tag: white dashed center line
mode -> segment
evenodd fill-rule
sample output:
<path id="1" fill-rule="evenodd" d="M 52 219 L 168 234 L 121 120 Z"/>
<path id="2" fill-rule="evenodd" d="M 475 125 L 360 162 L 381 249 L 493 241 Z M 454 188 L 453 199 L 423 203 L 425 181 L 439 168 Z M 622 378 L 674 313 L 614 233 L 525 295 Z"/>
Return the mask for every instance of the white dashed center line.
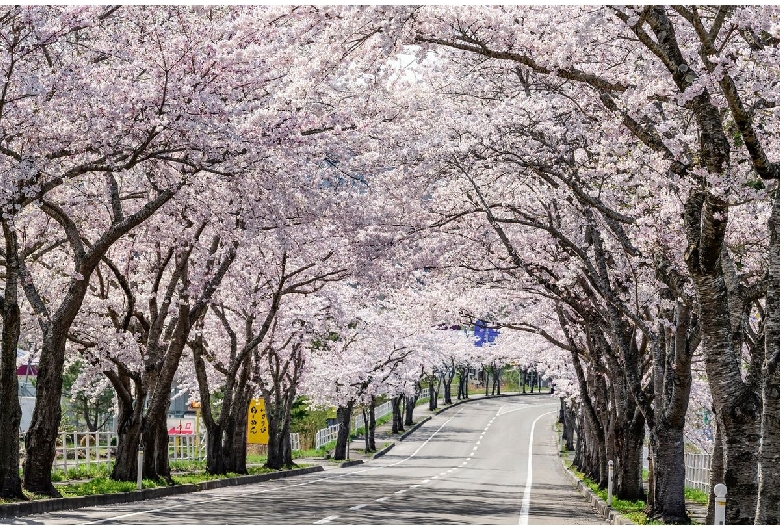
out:
<path id="1" fill-rule="evenodd" d="M 330 516 L 319 520 L 314 522 L 313 524 L 326 524 L 335 519 L 339 517 L 340 516 L 335 515 L 334 516 Z"/>
<path id="2" fill-rule="evenodd" d="M 358 510 L 366 506 L 366 504 L 360 504 L 349 508 L 349 510 Z"/>

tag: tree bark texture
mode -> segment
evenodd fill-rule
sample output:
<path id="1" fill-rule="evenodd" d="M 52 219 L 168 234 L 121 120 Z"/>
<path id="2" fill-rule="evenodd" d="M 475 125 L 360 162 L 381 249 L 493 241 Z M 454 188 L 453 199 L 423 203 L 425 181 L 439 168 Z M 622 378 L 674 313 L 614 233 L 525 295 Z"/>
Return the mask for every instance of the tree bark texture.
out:
<path id="1" fill-rule="evenodd" d="M 410 426 L 414 424 L 413 418 L 414 410 L 416 403 L 416 395 L 411 395 L 406 398 L 405 416 L 404 423 L 405 426 Z"/>
<path id="2" fill-rule="evenodd" d="M 334 455 L 334 460 L 345 460 L 347 457 L 347 446 L 349 442 L 350 434 L 350 426 L 352 411 L 354 405 L 354 401 L 349 401 L 346 406 L 339 406 L 337 409 L 337 419 L 339 428 Z"/>
<path id="3" fill-rule="evenodd" d="M 702 339 L 706 370 L 716 414 L 723 429 L 721 434 L 724 451 L 724 482 L 728 489 L 727 524 L 752 524 L 755 520 L 758 495 L 758 453 L 756 449 L 760 444 L 761 397 L 758 390 L 742 381 L 739 352 L 734 351 L 728 293 L 721 260 L 728 211 L 725 202 L 704 193 L 692 193 L 686 202 L 685 219 L 688 244 L 685 259 L 696 288 L 701 313 Z"/>
<path id="4" fill-rule="evenodd" d="M 375 439 L 376 422 L 375 411 L 376 398 L 372 394 L 369 410 L 369 416 L 367 425 L 368 427 L 367 431 L 368 435 L 368 451 L 376 451 L 377 449 Z"/>
<path id="5" fill-rule="evenodd" d="M 780 525 L 780 372 L 777 367 L 780 360 L 780 192 L 776 191 L 768 224 L 770 238 L 768 257 L 769 268 L 765 312 L 765 349 L 762 370 L 762 404 L 758 478 L 759 499 L 756 511 L 755 524 L 768 525 Z"/>
<path id="6" fill-rule="evenodd" d="M 0 433 L 0 499 L 26 499 L 22 489 L 22 483 L 18 473 L 20 444 L 19 436 L 22 413 L 18 393 L 18 385 L 16 372 L 17 352 L 20 333 L 21 319 L 18 292 L 19 269 L 16 233 L 4 220 L 2 224 L 5 241 L 5 289 L 0 301 L 2 313 L 2 348 L 0 352 Z"/>

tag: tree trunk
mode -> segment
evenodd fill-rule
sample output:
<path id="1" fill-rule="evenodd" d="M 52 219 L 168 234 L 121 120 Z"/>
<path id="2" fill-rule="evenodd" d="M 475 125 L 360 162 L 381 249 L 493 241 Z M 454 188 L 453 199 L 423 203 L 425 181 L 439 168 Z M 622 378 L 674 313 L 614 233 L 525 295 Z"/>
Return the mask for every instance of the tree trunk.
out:
<path id="1" fill-rule="evenodd" d="M 365 440 L 364 451 L 367 453 L 371 452 L 369 437 L 370 439 L 368 423 L 369 425 L 368 410 L 366 407 L 363 407 L 361 412 L 362 414 L 364 429 L 364 442 Z"/>
<path id="2" fill-rule="evenodd" d="M 406 398 L 405 420 L 404 421 L 405 426 L 410 426 L 414 424 L 413 418 L 414 410 L 416 403 L 416 395 L 411 395 Z"/>
<path id="3" fill-rule="evenodd" d="M 569 407 L 565 407 L 563 413 L 564 422 L 563 425 L 563 437 L 566 443 L 565 447 L 568 452 L 574 450 L 574 438 L 576 419 L 575 411 Z"/>
<path id="4" fill-rule="evenodd" d="M 454 373 L 448 372 L 444 379 L 444 404 L 448 405 L 452 404 L 451 391 L 451 385 L 454 377 Z"/>
<path id="5" fill-rule="evenodd" d="M 354 401 L 349 401 L 345 407 L 339 406 L 337 409 L 337 418 L 339 426 L 337 441 L 334 454 L 334 460 L 345 460 L 347 457 L 347 446 L 349 442 L 350 434 L 350 423 Z"/>
<path id="6" fill-rule="evenodd" d="M 429 391 L 429 411 L 434 411 L 437 407 L 436 400 L 436 396 L 434 387 L 434 383 L 432 379 L 429 379 L 428 383 Z"/>
<path id="7" fill-rule="evenodd" d="M 24 463 L 24 487 L 31 492 L 57 497 L 62 497 L 54 487 L 51 480 L 51 470 L 54 459 L 62 412 L 60 400 L 62 391 L 62 377 L 65 353 L 66 329 L 49 324 L 43 331 L 43 340 L 36 389 L 36 402 L 31 423 L 25 437 L 26 457 Z"/>
<path id="8" fill-rule="evenodd" d="M 142 430 L 142 437 L 144 448 L 143 477 L 155 480 L 163 478 L 172 485 L 172 479 L 170 475 L 169 459 L 169 436 L 167 430 L 167 421 L 159 421 L 158 417 L 149 422 L 148 415 L 144 422 L 144 427 Z"/>
<path id="9" fill-rule="evenodd" d="M 214 423 L 211 427 L 207 428 L 207 438 L 206 451 L 207 455 L 206 470 L 209 474 L 220 475 L 225 473 L 225 463 L 223 449 L 222 445 L 223 441 L 223 430 L 221 426 Z"/>
<path id="10" fill-rule="evenodd" d="M 585 435 L 583 431 L 584 429 L 583 423 L 585 422 L 583 415 L 585 415 L 580 406 L 579 415 L 579 420 L 576 424 L 575 428 L 576 434 L 575 454 L 572 465 L 578 469 L 582 469 L 584 467 L 583 463 L 585 447 L 584 446 L 585 441 L 584 438 Z"/>
<path id="11" fill-rule="evenodd" d="M 272 469 L 281 469 L 283 466 L 283 457 L 280 445 L 280 429 L 278 420 L 276 417 L 276 412 L 271 405 L 271 399 L 269 394 L 264 391 L 265 399 L 266 413 L 268 436 L 267 457 L 265 466 Z M 337 411 L 337 416 L 340 422 L 341 406 Z M 346 456 L 334 457 L 339 460 L 344 460 Z M 339 445 L 337 441 L 336 451 L 338 456 Z M 341 430 L 338 437 L 341 438 Z M 346 448 L 343 453 L 346 454 Z"/>
<path id="12" fill-rule="evenodd" d="M 368 427 L 367 431 L 369 436 L 368 440 L 369 448 L 368 446 L 369 451 L 376 451 L 377 449 L 375 439 L 376 418 L 375 417 L 375 405 L 376 399 L 372 394 L 369 410 Z"/>
<path id="13" fill-rule="evenodd" d="M 766 525 L 780 525 L 780 372 L 777 367 L 780 360 L 780 192 L 776 191 L 773 201 L 772 213 L 768 221 L 768 228 L 770 236 L 768 258 L 769 266 L 765 313 L 765 333 L 764 360 L 762 368 L 762 405 L 758 479 L 759 494 L 755 524 Z"/>
<path id="14" fill-rule="evenodd" d="M 16 235 L 4 221 L 2 225 L 5 238 L 5 288 L 2 301 L 2 349 L 0 355 L 0 432 L 4 433 L 0 437 L 0 498 L 9 499 L 27 499 L 23 493 L 21 480 L 18 473 L 20 444 L 19 436 L 22 413 L 18 395 L 18 384 L 16 372 L 17 351 L 20 332 L 21 318 L 18 297 L 18 277 L 19 273 Z"/>
<path id="15" fill-rule="evenodd" d="M 691 352 L 696 346 L 691 344 L 690 334 L 691 316 L 690 308 L 678 298 L 673 314 L 668 314 L 663 317 L 675 322 L 674 328 L 668 330 L 659 324 L 657 338 L 653 343 L 653 372 L 655 393 L 654 402 L 654 421 L 650 422 L 650 440 L 653 468 L 652 489 L 648 498 L 649 514 L 661 516 L 666 524 L 688 524 L 690 520 L 685 507 L 684 430 L 691 384 Z M 664 297 L 673 302 L 676 297 L 670 294 Z"/>
<path id="16" fill-rule="evenodd" d="M 403 420 L 401 413 L 400 406 L 401 402 L 403 399 L 403 395 L 391 398 L 392 410 L 392 433 L 397 434 L 404 431 Z"/>
<path id="17" fill-rule="evenodd" d="M 686 512 L 684 492 L 685 480 L 684 447 L 684 436 L 682 428 L 670 428 L 666 426 L 661 426 L 651 436 L 651 443 L 653 470 L 653 487 L 654 491 L 653 512 L 663 515 L 664 524 L 689 524 L 689 519 Z"/>
<path id="18" fill-rule="evenodd" d="M 758 450 L 760 439 L 761 399 L 757 389 L 744 383 L 741 376 L 741 352 L 735 351 L 731 324 L 729 298 L 722 262 L 723 244 L 728 216 L 728 207 L 724 201 L 704 192 L 693 192 L 685 203 L 685 221 L 688 246 L 685 256 L 687 266 L 695 285 L 701 313 L 702 341 L 706 371 L 716 414 L 723 429 L 721 434 L 724 451 L 724 482 L 728 489 L 728 498 L 726 520 L 727 524 L 752 524 L 755 520 L 758 495 Z"/>
<path id="19" fill-rule="evenodd" d="M 117 426 L 117 450 L 114 464 L 111 474 L 111 479 L 122 481 L 134 481 L 137 477 L 137 451 L 141 441 L 142 407 L 136 404 L 146 401 L 146 391 L 143 385 L 136 385 L 136 400 L 134 404 L 130 388 L 131 384 L 130 378 L 125 373 L 117 374 L 109 372 L 109 377 L 118 397 L 119 412 Z"/>
<path id="20" fill-rule="evenodd" d="M 292 458 L 291 459 L 290 442 L 289 442 L 289 407 L 288 407 L 288 393 L 276 392 L 276 387 L 273 395 L 269 392 L 264 391 L 269 432 L 268 457 L 266 466 L 275 469 L 292 466 Z M 350 404 L 349 411 L 340 408 L 336 415 L 339 417 L 339 433 L 336 447 L 336 459 L 342 460 L 346 458 L 346 446 L 349 443 L 351 412 L 352 413 L 352 405 Z M 339 457 L 339 444 L 344 443 L 343 453 L 345 456 Z M 342 441 L 342 432 L 345 433 L 344 441 Z M 337 414 L 346 415 L 343 418 Z"/>
<path id="21" fill-rule="evenodd" d="M 225 457 L 225 462 L 226 472 L 232 472 L 240 474 L 247 474 L 247 420 L 249 407 L 253 393 L 252 389 L 246 384 L 234 399 L 235 417 L 232 430 L 226 431 L 225 441 L 223 439 L 223 451 L 230 451 Z"/>
<path id="22" fill-rule="evenodd" d="M 645 499 L 642 477 L 642 451 L 644 444 L 645 420 L 638 410 L 629 413 L 634 417 L 626 424 L 625 437 L 622 441 L 622 446 L 618 456 L 617 463 L 618 467 L 615 472 L 616 486 L 615 493 L 620 499 L 632 501 Z"/>

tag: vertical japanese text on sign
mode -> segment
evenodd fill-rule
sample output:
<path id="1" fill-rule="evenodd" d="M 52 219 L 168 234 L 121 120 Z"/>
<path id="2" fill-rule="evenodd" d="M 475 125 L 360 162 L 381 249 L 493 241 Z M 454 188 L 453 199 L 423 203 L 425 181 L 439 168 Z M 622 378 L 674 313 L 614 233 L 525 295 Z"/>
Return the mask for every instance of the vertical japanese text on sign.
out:
<path id="1" fill-rule="evenodd" d="M 264 399 L 252 399 L 250 403 L 248 412 L 247 435 L 247 443 L 252 444 L 268 444 L 268 427 L 265 409 Z"/>

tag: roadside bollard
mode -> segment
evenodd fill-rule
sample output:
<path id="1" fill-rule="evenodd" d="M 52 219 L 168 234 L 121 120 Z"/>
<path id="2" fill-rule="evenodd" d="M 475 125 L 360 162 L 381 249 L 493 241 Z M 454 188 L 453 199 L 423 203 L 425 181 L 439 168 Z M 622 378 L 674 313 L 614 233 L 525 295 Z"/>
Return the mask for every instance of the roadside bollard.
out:
<path id="1" fill-rule="evenodd" d="M 726 504 L 727 488 L 724 484 L 720 483 L 714 486 L 715 501 L 714 516 L 714 525 L 726 525 Z"/>
<path id="2" fill-rule="evenodd" d="M 142 482 L 143 469 L 144 455 L 144 447 L 141 443 L 139 446 L 137 462 L 137 490 L 140 491 L 143 489 Z"/>
<path id="3" fill-rule="evenodd" d="M 613 476 L 613 461 L 609 459 L 608 466 L 608 480 L 607 501 L 607 505 L 611 508 L 612 502 Z"/>

